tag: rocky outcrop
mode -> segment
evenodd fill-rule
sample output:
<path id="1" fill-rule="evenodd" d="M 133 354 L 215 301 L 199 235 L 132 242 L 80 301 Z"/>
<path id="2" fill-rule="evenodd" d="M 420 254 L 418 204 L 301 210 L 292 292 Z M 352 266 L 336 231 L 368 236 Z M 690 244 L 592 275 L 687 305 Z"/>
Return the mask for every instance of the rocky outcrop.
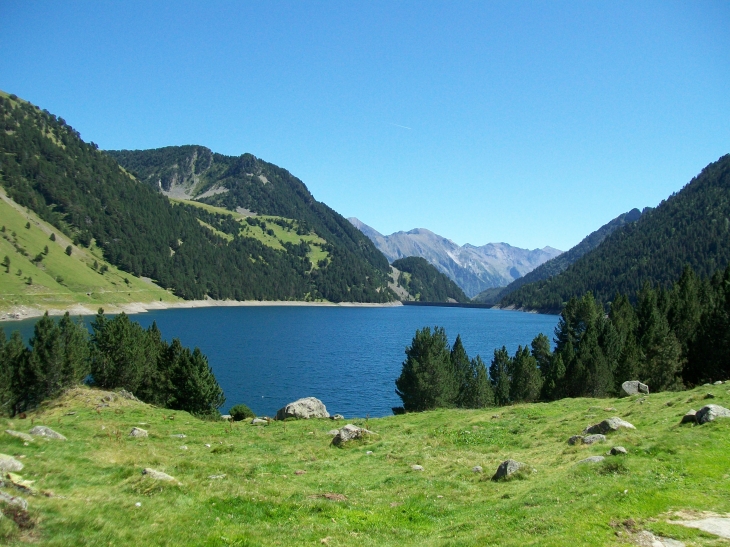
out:
<path id="1" fill-rule="evenodd" d="M 624 395 L 629 396 L 634 395 L 640 393 L 649 395 L 649 388 L 647 385 L 635 380 L 633 381 L 629 381 L 623 382 L 622 386 L 622 391 Z"/>
<path id="2" fill-rule="evenodd" d="M 39 436 L 51 439 L 62 440 L 67 440 L 67 438 L 59 433 L 46 426 L 36 426 L 31 429 L 29 433 L 34 436 Z"/>
<path id="3" fill-rule="evenodd" d="M 604 434 L 617 431 L 622 428 L 631 429 L 636 429 L 632 424 L 617 417 L 612 417 L 594 425 L 588 427 L 584 430 L 584 434 Z"/>
<path id="4" fill-rule="evenodd" d="M 325 405 L 319 399 L 312 397 L 306 397 L 288 404 L 277 412 L 276 419 L 281 420 L 288 418 L 306 419 L 315 418 L 329 418 L 330 416 L 326 409 Z"/>
<path id="5" fill-rule="evenodd" d="M 702 424 L 712 421 L 718 418 L 730 418 L 730 410 L 718 405 L 711 404 L 705 406 L 696 413 L 696 419 L 697 423 Z"/>

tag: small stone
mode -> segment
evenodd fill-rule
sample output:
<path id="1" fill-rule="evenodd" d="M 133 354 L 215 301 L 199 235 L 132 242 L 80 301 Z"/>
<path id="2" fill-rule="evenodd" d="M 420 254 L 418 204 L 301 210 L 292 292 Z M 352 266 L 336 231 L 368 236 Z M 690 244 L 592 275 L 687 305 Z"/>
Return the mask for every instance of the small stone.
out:
<path id="1" fill-rule="evenodd" d="M 230 421 L 232 420 L 232 416 L 229 414 L 224 414 L 226 415 L 221 415 L 221 419 L 224 421 Z"/>
<path id="2" fill-rule="evenodd" d="M 569 438 L 567 442 L 570 445 L 582 444 L 583 442 L 584 436 L 580 435 L 574 435 Z"/>
<path id="3" fill-rule="evenodd" d="M 483 473 L 483 469 L 482 467 L 477 465 L 472 468 L 472 472 L 479 474 Z"/>
<path id="4" fill-rule="evenodd" d="M 11 456 L 3 454 L 0 454 L 0 475 L 10 472 L 17 472 L 21 471 L 24 467 L 22 463 Z"/>
<path id="5" fill-rule="evenodd" d="M 713 421 L 717 418 L 730 418 L 730 410 L 718 405 L 711 404 L 705 406 L 697 412 L 696 417 L 698 423 L 702 424 Z"/>
<path id="6" fill-rule="evenodd" d="M 30 435 L 37 436 L 41 436 L 47 438 L 66 441 L 67 438 L 46 426 L 35 426 L 29 431 Z"/>
<path id="7" fill-rule="evenodd" d="M 182 439 L 187 437 L 187 435 L 183 434 L 172 434 L 174 435 L 170 435 L 170 437 L 175 438 L 177 438 Z"/>
<path id="8" fill-rule="evenodd" d="M 137 507 L 141 507 L 142 504 L 140 502 L 136 502 L 135 505 Z"/>
<path id="9" fill-rule="evenodd" d="M 491 480 L 496 481 L 508 478 L 516 473 L 521 470 L 527 467 L 526 464 L 509 459 L 500 464 L 497 470 Z"/>
<path id="10" fill-rule="evenodd" d="M 439 499 L 441 499 L 445 496 L 441 495 L 437 495 L 438 500 Z"/>
<path id="11" fill-rule="evenodd" d="M 306 474 L 306 471 L 304 470 L 297 470 L 293 473 L 298 476 Z"/>
<path id="12" fill-rule="evenodd" d="M 583 439 L 583 443 L 588 445 L 596 443 L 601 443 L 606 441 L 606 439 L 605 435 L 599 434 L 592 434 L 594 435 L 589 435 L 584 437 Z"/>
<path id="13" fill-rule="evenodd" d="M 222 479 L 226 477 L 226 474 L 220 474 L 218 475 L 212 475 L 208 477 L 208 479 L 213 480 L 218 480 Z"/>
<path id="14" fill-rule="evenodd" d="M 577 462 L 578 464 L 587 463 L 598 463 L 604 460 L 604 456 L 593 456 L 586 458 Z"/>
<path id="15" fill-rule="evenodd" d="M 255 418 L 250 422 L 252 426 L 253 425 L 259 425 L 263 426 L 268 425 L 268 421 L 264 419 L 259 418 Z"/>
<path id="16" fill-rule="evenodd" d="M 207 448 L 211 448 L 211 444 L 206 443 L 204 446 Z"/>
<path id="17" fill-rule="evenodd" d="M 689 423 L 697 423 L 697 419 L 696 417 L 697 411 L 693 409 L 692 409 L 686 413 L 682 418 L 680 423 L 682 424 Z"/>
<path id="18" fill-rule="evenodd" d="M 140 428 L 134 427 L 133 427 L 129 434 L 129 436 L 134 437 L 148 437 L 148 432 L 145 430 Z"/>
<path id="19" fill-rule="evenodd" d="M 411 469 L 414 471 L 424 471 L 424 467 L 420 465 L 411 465 Z"/>
<path id="20" fill-rule="evenodd" d="M 332 416 L 331 415 L 330 419 L 335 420 L 344 420 L 344 416 L 340 414 L 336 414 Z"/>
<path id="21" fill-rule="evenodd" d="M 722 385 L 723 383 L 723 381 L 715 381 L 713 385 Z"/>
<path id="22" fill-rule="evenodd" d="M 333 436 L 337 435 L 339 432 L 340 431 L 336 429 L 332 429 L 328 431 L 328 435 Z"/>
<path id="23" fill-rule="evenodd" d="M 707 393 L 704 397 L 704 399 L 714 399 L 715 397 L 715 395 L 711 393 Z"/>
<path id="24" fill-rule="evenodd" d="M 180 450 L 188 450 L 188 447 L 185 445 L 181 446 L 180 445 Z"/>
<path id="25" fill-rule="evenodd" d="M 5 433 L 9 435 L 20 439 L 26 442 L 32 442 L 34 441 L 34 437 L 28 434 L 22 432 L 11 430 L 5 430 Z"/>
<path id="26" fill-rule="evenodd" d="M 372 455 L 373 453 L 373 451 L 368 451 L 367 450 L 366 455 Z"/>
<path id="27" fill-rule="evenodd" d="M 142 474 L 156 480 L 169 481 L 176 481 L 176 479 L 169 475 L 163 472 L 158 471 L 150 468 L 146 468 L 142 470 Z"/>
<path id="28" fill-rule="evenodd" d="M 619 455 L 626 455 L 627 451 L 624 447 L 620 446 L 614 446 L 616 447 L 612 447 L 609 453 L 609 454 L 614 456 Z"/>
<path id="29" fill-rule="evenodd" d="M 617 417 L 612 417 L 592 426 L 587 427 L 584 431 L 584 434 L 604 434 L 616 431 L 622 428 L 632 429 L 636 429 L 632 424 Z"/>

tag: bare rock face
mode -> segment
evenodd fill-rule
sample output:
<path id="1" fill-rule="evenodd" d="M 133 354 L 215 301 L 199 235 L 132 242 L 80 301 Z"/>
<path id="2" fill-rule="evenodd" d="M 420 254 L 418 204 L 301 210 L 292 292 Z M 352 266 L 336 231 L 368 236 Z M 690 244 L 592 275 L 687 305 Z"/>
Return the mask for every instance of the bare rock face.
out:
<path id="1" fill-rule="evenodd" d="M 281 420 L 288 418 L 306 419 L 315 418 L 329 418 L 330 416 L 326 409 L 325 405 L 320 400 L 313 397 L 306 397 L 288 404 L 277 412 L 276 419 Z"/>
<path id="2" fill-rule="evenodd" d="M 133 427 L 129 434 L 129 436 L 134 437 L 148 437 L 148 432 L 145 430 L 140 428 L 134 427 Z"/>
<path id="3" fill-rule="evenodd" d="M 717 418 L 730 418 L 730 410 L 718 405 L 711 404 L 705 406 L 696 413 L 696 419 L 697 423 L 702 424 L 713 421 Z"/>
<path id="4" fill-rule="evenodd" d="M 21 471 L 24 467 L 22 463 L 11 456 L 3 454 L 0 454 L 0 475 L 4 475 L 9 472 L 17 472 Z"/>
<path id="5" fill-rule="evenodd" d="M 497 481 L 506 479 L 513 475 L 519 471 L 527 468 L 528 466 L 526 464 L 510 459 L 505 461 L 500 464 L 492 478 L 493 481 Z"/>
<path id="6" fill-rule="evenodd" d="M 590 426 L 584 430 L 584 434 L 604 434 L 617 431 L 621 428 L 636 429 L 633 425 L 617 417 L 612 417 L 594 425 Z"/>
<path id="7" fill-rule="evenodd" d="M 339 446 L 349 441 L 360 439 L 367 435 L 372 434 L 372 432 L 368 430 L 348 423 L 337 432 L 332 441 L 333 445 Z"/>
<path id="8" fill-rule="evenodd" d="M 30 435 L 37 436 L 41 436 L 47 438 L 67 441 L 66 437 L 56 432 L 50 428 L 46 426 L 35 426 L 29 431 Z"/>
<path id="9" fill-rule="evenodd" d="M 627 396 L 634 395 L 640 393 L 649 395 L 649 390 L 648 386 L 638 381 L 634 380 L 635 381 L 627 381 L 622 384 L 622 390 L 623 394 Z"/>

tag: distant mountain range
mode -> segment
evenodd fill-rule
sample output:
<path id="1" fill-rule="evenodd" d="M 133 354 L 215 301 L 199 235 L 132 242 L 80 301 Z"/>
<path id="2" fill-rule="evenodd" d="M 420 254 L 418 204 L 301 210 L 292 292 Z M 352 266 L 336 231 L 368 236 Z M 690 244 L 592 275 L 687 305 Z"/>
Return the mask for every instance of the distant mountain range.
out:
<path id="1" fill-rule="evenodd" d="M 635 208 L 628 212 L 620 215 L 586 237 L 578 244 L 566 252 L 544 263 L 532 271 L 501 289 L 487 289 L 473 298 L 474 302 L 488 304 L 496 304 L 503 298 L 525 285 L 550 278 L 561 273 L 583 256 L 597 247 L 612 233 L 617 229 L 637 220 L 641 217 L 642 211 Z M 645 207 L 644 212 L 650 209 Z"/>
<path id="2" fill-rule="evenodd" d="M 407 232 L 402 231 L 386 236 L 354 217 L 347 219 L 372 241 L 391 263 L 402 258 L 415 256 L 424 258 L 452 280 L 471 298 L 488 288 L 503 287 L 530 272 L 547 261 L 561 254 L 560 250 L 548 246 L 541 249 L 530 250 L 518 248 L 505 243 L 490 243 L 479 247 L 468 244 L 461 246 L 448 239 L 423 228 L 414 229 Z"/>

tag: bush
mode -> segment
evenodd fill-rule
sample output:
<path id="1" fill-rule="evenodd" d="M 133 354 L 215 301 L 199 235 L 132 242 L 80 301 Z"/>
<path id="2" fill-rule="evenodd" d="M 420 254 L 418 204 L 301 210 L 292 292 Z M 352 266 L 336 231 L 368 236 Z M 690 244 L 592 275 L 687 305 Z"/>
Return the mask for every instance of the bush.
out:
<path id="1" fill-rule="evenodd" d="M 255 418 L 256 416 L 250 408 L 244 404 L 239 404 L 232 407 L 229 412 L 233 421 L 241 421 L 248 418 Z"/>

